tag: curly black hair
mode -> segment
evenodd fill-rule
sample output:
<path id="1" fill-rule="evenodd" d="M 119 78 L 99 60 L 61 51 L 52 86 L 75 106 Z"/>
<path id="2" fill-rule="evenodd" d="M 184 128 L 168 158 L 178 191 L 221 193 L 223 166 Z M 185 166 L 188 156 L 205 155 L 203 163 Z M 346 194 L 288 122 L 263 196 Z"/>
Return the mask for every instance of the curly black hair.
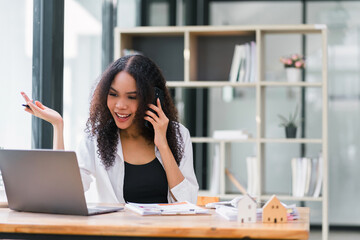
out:
<path id="1" fill-rule="evenodd" d="M 169 120 L 166 136 L 170 148 L 178 165 L 179 165 L 184 153 L 183 140 L 179 130 L 180 126 L 178 122 L 178 114 L 166 85 L 166 82 L 161 71 L 155 63 L 148 57 L 141 55 L 131 55 L 122 57 L 112 63 L 103 73 L 100 80 L 95 89 L 91 100 L 90 109 L 90 115 L 86 124 L 86 130 L 90 137 L 97 137 L 98 154 L 101 159 L 104 166 L 108 169 L 113 166 L 119 137 L 118 132 L 121 131 L 117 126 L 110 111 L 107 106 L 107 99 L 110 87 L 116 75 L 121 71 L 125 71 L 135 79 L 136 83 L 137 98 L 139 99 L 139 103 L 134 124 L 137 124 L 142 135 L 149 141 L 154 141 L 154 130 L 146 127 L 144 118 L 145 113 L 148 109 L 148 105 L 154 98 L 154 87 L 160 88 L 164 93 L 164 100 L 162 109 Z"/>

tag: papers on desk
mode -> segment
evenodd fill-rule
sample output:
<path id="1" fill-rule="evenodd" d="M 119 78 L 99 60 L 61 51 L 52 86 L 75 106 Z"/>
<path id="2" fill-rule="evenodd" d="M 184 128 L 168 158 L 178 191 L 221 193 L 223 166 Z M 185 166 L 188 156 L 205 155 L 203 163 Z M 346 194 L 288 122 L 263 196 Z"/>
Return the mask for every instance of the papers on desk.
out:
<path id="1" fill-rule="evenodd" d="M 238 213 L 238 209 L 235 207 L 233 207 L 225 205 L 218 205 L 216 208 L 215 212 L 217 213 L 224 218 L 230 221 L 236 221 L 237 219 Z"/>
<path id="2" fill-rule="evenodd" d="M 237 207 L 239 200 L 243 198 L 243 196 L 239 196 L 235 198 L 230 201 L 213 202 L 209 203 L 204 206 L 207 208 L 211 208 L 215 209 L 220 206 Z"/>
<path id="3" fill-rule="evenodd" d="M 125 204 L 125 208 L 133 211 L 141 215 L 177 215 L 200 214 L 208 214 L 209 212 L 207 209 L 200 207 L 189 202 L 185 201 L 186 202 L 180 202 L 168 204 L 147 204 L 129 203 Z"/>
<path id="4" fill-rule="evenodd" d="M 210 203 L 206 205 L 206 207 L 211 208 L 216 208 L 215 212 L 217 213 L 224 218 L 230 221 L 236 221 L 237 219 L 238 213 L 237 202 L 243 197 L 237 197 L 230 201 L 226 201 L 214 203 Z M 299 219 L 299 214 L 296 207 L 296 204 L 287 205 L 283 203 L 280 203 L 287 208 L 287 220 L 290 221 L 294 220 Z M 262 217 L 263 209 L 261 208 L 257 208 L 256 215 L 257 213 L 257 221 L 262 221 Z"/>

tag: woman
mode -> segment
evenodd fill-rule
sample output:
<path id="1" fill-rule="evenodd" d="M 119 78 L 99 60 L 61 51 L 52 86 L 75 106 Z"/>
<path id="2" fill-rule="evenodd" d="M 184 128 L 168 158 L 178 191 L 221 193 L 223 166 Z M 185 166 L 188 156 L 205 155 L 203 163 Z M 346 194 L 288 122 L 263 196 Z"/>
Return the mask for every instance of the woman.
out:
<path id="1" fill-rule="evenodd" d="M 90 116 L 87 122 L 86 135 L 78 147 L 77 154 L 85 191 L 89 188 L 92 178 L 96 178 L 96 184 L 99 200 L 107 203 L 128 202 L 151 203 L 167 203 L 186 200 L 196 204 L 198 185 L 193 169 L 192 146 L 188 130 L 178 122 L 177 113 L 166 86 L 166 82 L 159 68 L 147 57 L 140 55 L 124 56 L 112 63 L 103 74 L 93 94 L 90 107 Z M 63 120 L 60 114 L 37 101 L 33 103 L 26 95 L 22 93 L 29 107 L 26 111 L 51 123 L 54 129 L 54 149 L 64 149 L 63 132 Z M 159 97 L 156 101 L 156 105 L 152 104 L 154 97 L 154 87 L 161 89 L 164 94 L 164 102 L 161 103 Z M 146 121 L 150 122 L 150 127 L 145 126 Z"/>

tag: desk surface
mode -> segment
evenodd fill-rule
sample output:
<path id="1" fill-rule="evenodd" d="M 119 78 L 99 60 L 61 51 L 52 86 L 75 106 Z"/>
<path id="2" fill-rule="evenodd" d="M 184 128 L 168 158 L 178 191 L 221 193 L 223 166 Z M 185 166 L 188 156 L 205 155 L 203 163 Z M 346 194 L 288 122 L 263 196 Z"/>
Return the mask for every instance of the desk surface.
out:
<path id="1" fill-rule="evenodd" d="M 128 210 L 118 212 L 87 217 L 63 215 L 31 213 L 13 211 L 7 208 L 0 208 L 0 232 L 18 234 L 52 234 L 69 235 L 100 236 L 160 237 L 204 238 L 241 238 L 248 237 L 261 239 L 265 238 L 282 239 L 308 239 L 309 233 L 309 208 L 299 208 L 300 220 L 293 221 L 288 223 L 269 224 L 257 223 L 239 223 L 226 220 L 212 211 L 210 215 L 182 216 L 141 216 Z"/>

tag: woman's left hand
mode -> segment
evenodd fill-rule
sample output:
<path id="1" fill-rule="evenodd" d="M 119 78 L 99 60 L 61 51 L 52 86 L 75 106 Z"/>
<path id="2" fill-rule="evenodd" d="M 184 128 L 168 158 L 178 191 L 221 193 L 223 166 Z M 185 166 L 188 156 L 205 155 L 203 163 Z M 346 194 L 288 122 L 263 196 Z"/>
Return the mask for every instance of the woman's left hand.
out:
<path id="1" fill-rule="evenodd" d="M 169 120 L 163 111 L 161 105 L 159 98 L 157 98 L 157 107 L 153 104 L 149 104 L 149 107 L 157 113 L 157 115 L 153 112 L 149 110 L 145 112 L 147 116 L 144 117 L 145 120 L 149 121 L 152 125 L 154 129 L 154 141 L 155 145 L 159 148 L 167 144 L 166 134 L 168 125 L 169 124 Z"/>

